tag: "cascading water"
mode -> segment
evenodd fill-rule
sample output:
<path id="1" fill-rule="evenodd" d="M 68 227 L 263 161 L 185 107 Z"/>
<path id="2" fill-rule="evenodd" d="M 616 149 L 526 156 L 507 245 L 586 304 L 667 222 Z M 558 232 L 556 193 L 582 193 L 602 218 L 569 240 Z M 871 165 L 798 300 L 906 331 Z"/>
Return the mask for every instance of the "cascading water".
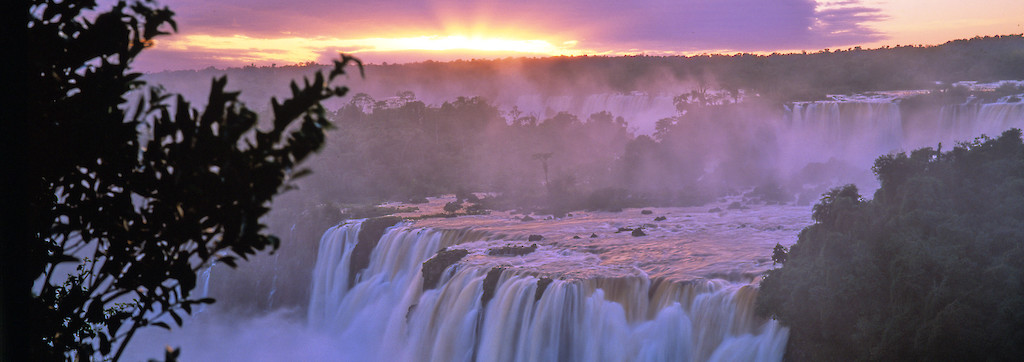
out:
<path id="1" fill-rule="evenodd" d="M 903 145 L 904 134 L 901 114 L 898 104 L 893 102 L 856 102 L 824 101 L 822 102 L 801 102 L 793 104 L 788 113 L 789 128 L 787 134 L 792 139 L 784 144 L 793 146 L 793 155 L 805 154 L 808 149 L 818 150 L 815 162 L 821 162 L 833 158 L 852 162 L 856 164 L 868 164 L 878 155 L 900 150 Z"/>
<path id="2" fill-rule="evenodd" d="M 808 146 L 820 151 L 815 153 L 816 163 L 832 158 L 849 161 L 855 164 L 869 164 L 879 155 L 895 151 L 903 151 L 924 147 L 934 147 L 940 142 L 949 145 L 956 142 L 969 141 L 984 134 L 993 137 L 1010 128 L 1024 128 L 1024 102 L 1010 100 L 1011 96 L 1006 99 L 991 103 L 981 103 L 974 99 L 962 104 L 944 105 L 938 111 L 938 118 L 925 123 L 912 125 L 907 122 L 899 107 L 898 97 L 871 101 L 850 100 L 807 102 L 798 102 L 787 108 L 786 116 L 788 123 L 789 145 L 794 145 L 794 156 L 799 156 L 800 150 L 806 150 Z"/>
<path id="3" fill-rule="evenodd" d="M 308 325 L 334 336 L 350 360 L 518 361 L 731 360 L 781 360 L 789 330 L 753 315 L 756 287 L 748 281 L 697 278 L 685 281 L 650 276 L 642 267 L 616 267 L 592 255 L 553 243 L 544 243 L 531 255 L 503 258 L 487 256 L 487 248 L 504 244 L 502 233 L 469 229 L 449 230 L 401 225 L 388 229 L 370 255 L 366 268 L 350 275 L 361 226 L 357 221 L 329 229 L 321 240 L 313 277 L 313 290 L 308 313 Z M 442 249 L 467 251 L 461 261 L 447 264 L 433 286 L 424 284 L 424 272 L 431 273 L 425 263 Z M 557 227 L 574 230 L 571 222 Z M 580 274 L 579 268 L 594 269 Z"/>

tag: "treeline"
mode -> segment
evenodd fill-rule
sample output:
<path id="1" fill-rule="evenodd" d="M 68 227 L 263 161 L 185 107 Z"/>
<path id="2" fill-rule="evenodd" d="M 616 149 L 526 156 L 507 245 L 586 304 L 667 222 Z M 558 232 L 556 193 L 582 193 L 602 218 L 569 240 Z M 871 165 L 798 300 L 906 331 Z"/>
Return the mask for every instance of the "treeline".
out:
<path id="1" fill-rule="evenodd" d="M 339 130 L 331 135 L 327 147 L 313 163 L 314 173 L 300 182 L 303 198 L 346 203 L 361 203 L 394 200 L 417 202 L 428 196 L 472 192 L 492 192 L 498 195 L 489 198 L 488 208 L 523 208 L 557 214 L 576 209 L 612 210 L 639 205 L 700 205 L 723 195 L 761 186 L 778 191 L 763 201 L 786 202 L 794 200 L 780 189 L 787 180 L 778 174 L 777 144 L 771 122 L 763 122 L 768 112 L 782 112 L 776 107 L 756 102 L 690 108 L 686 113 L 662 121 L 654 137 L 632 135 L 624 119 L 603 111 L 583 118 L 564 112 L 543 120 L 514 110 L 503 113 L 482 97 L 461 98 L 435 106 L 426 105 L 407 92 L 401 100 L 378 101 L 361 93 L 331 116 Z"/>
<path id="2" fill-rule="evenodd" d="M 1018 360 L 1024 353 L 1024 247 L 1024 150 L 1020 130 L 1013 129 L 994 139 L 982 139 L 959 145 L 948 152 L 926 148 L 907 154 L 892 154 L 878 158 L 873 167 L 882 185 L 871 200 L 864 200 L 853 185 L 832 190 L 812 209 L 815 224 L 805 229 L 789 251 L 778 245 L 773 259 L 783 267 L 770 271 L 763 280 L 758 302 L 760 312 L 792 328 L 786 355 L 792 360 Z"/>
<path id="3" fill-rule="evenodd" d="M 934 88 L 936 82 L 948 83 L 965 80 L 989 81 L 1024 78 L 1024 35 L 1006 35 L 958 40 L 935 46 L 903 46 L 866 49 L 825 50 L 809 53 L 758 55 L 752 54 L 665 57 L 657 56 L 608 57 L 602 56 L 527 58 L 371 65 L 366 66 L 366 81 L 353 80 L 353 88 L 379 98 L 391 96 L 400 91 L 412 90 L 428 101 L 451 99 L 458 95 L 473 94 L 504 104 L 521 94 L 568 95 L 640 91 L 655 94 L 676 94 L 699 88 L 742 90 L 778 102 L 819 99 L 825 95 L 881 90 Z M 286 95 L 287 87 L 269 88 L 300 77 L 318 65 L 305 64 L 300 66 L 274 67 L 254 67 L 165 72 L 146 75 L 147 79 L 188 95 L 194 84 L 206 84 L 212 76 L 228 74 L 233 83 L 245 90 L 244 99 L 267 99 L 270 95 Z M 197 92 L 192 99 L 203 99 L 203 95 Z"/>
<path id="4" fill-rule="evenodd" d="M 992 81 L 1006 79 L 1024 79 L 1024 35 L 1010 35 L 956 40 L 935 46 L 916 46 L 910 45 L 866 50 L 859 47 L 806 53 L 761 55 L 749 54 L 664 57 L 660 56 L 605 57 L 561 57 L 530 59 L 481 60 L 448 63 L 430 62 L 386 66 L 388 76 L 414 83 L 459 79 L 461 74 L 472 75 L 473 81 L 508 85 L 499 77 L 510 69 L 519 70 L 527 83 L 538 85 L 537 90 L 553 95 L 578 93 L 580 85 L 604 85 L 608 91 L 628 93 L 632 91 L 663 92 L 676 86 L 672 80 L 730 90 L 743 89 L 777 101 L 810 100 L 818 99 L 826 95 L 881 90 L 930 88 L 937 82 L 947 83 L 965 80 Z"/>
<path id="5" fill-rule="evenodd" d="M 596 113 L 584 119 L 564 112 L 543 120 L 513 112 L 504 115 L 493 105 L 479 97 L 461 97 L 437 106 L 429 106 L 409 95 L 399 101 L 377 101 L 361 93 L 334 114 L 335 125 L 339 128 L 317 160 L 316 171 L 302 186 L 325 194 L 321 199 L 354 202 L 390 200 L 417 201 L 425 197 L 449 193 L 482 192 L 501 192 L 505 197 L 520 199 L 518 203 L 541 207 L 541 199 L 549 196 L 547 190 L 573 193 L 577 190 L 590 190 L 611 185 L 620 168 L 622 150 L 633 140 L 624 120 L 607 113 Z"/>
<path id="6" fill-rule="evenodd" d="M 828 188 L 828 180 L 819 177 L 836 171 L 835 163 L 811 165 L 792 181 L 776 176 L 777 139 L 771 138 L 762 117 L 779 117 L 780 107 L 753 102 L 704 106 L 688 105 L 688 113 L 663 120 L 655 137 L 630 134 L 624 119 L 603 111 L 584 118 L 562 112 L 544 120 L 515 111 L 501 113 L 492 103 L 480 97 L 460 98 L 434 106 L 425 104 L 410 93 L 380 101 L 360 93 L 329 116 L 337 129 L 329 132 L 326 147 L 307 164 L 314 172 L 296 181 L 300 189 L 283 193 L 274 203 L 268 225 L 290 246 L 273 255 L 259 257 L 238 267 L 241 273 L 259 276 L 240 280 L 215 269 L 209 282 L 225 306 L 243 312 L 281 307 L 302 308 L 308 299 L 308 282 L 279 283 L 275 280 L 308 281 L 308 260 L 315 257 L 321 233 L 343 219 L 375 216 L 379 210 L 364 206 L 384 201 L 420 202 L 431 196 L 454 194 L 468 201 L 460 211 L 508 209 L 559 216 L 580 209 L 612 211 L 627 207 L 685 205 L 700 205 L 724 195 L 748 191 L 751 202 L 796 202 L 792 194 L 806 183 L 820 183 L 820 187 L 804 192 L 815 197 Z M 473 201 L 470 192 L 481 193 L 482 201 Z"/>

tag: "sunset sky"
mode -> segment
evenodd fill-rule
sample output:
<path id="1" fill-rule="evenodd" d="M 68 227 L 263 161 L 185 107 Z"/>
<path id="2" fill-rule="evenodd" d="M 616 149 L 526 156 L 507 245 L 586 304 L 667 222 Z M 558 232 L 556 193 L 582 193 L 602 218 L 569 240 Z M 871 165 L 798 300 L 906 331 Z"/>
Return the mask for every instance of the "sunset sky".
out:
<path id="1" fill-rule="evenodd" d="M 940 44 L 948 40 L 978 36 L 1024 33 L 1024 0 L 953 1 L 949 0 L 856 0 L 827 1 L 793 0 L 616 0 L 543 0 L 493 1 L 439 0 L 427 1 L 389 0 L 354 2 L 331 0 L 309 0 L 292 3 L 278 0 L 165 0 L 161 1 L 177 13 L 178 34 L 163 37 L 133 65 L 139 70 L 196 69 L 214 66 L 219 68 L 248 65 L 284 65 L 310 61 L 326 63 L 340 52 L 351 53 L 370 63 L 426 61 L 521 56 L 650 54 L 657 55 L 752 52 L 767 53 L 861 46 L 871 48 L 889 45 Z"/>

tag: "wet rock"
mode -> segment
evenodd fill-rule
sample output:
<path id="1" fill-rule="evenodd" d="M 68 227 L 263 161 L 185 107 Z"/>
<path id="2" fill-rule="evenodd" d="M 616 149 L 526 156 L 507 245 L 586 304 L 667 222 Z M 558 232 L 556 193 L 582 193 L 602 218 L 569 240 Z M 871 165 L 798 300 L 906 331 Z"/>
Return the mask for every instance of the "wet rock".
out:
<path id="1" fill-rule="evenodd" d="M 524 222 L 532 221 L 536 220 L 536 219 L 528 215 L 526 215 L 520 220 Z"/>
<path id="2" fill-rule="evenodd" d="M 540 241 L 543 239 L 543 235 L 533 234 L 528 237 L 528 241 L 532 241 L 530 242 L 536 241 Z"/>
<path id="3" fill-rule="evenodd" d="M 406 203 L 413 204 L 425 204 L 429 202 L 429 200 L 422 196 L 415 196 L 406 201 L 408 202 Z"/>
<path id="4" fill-rule="evenodd" d="M 621 227 L 615 232 L 618 233 L 630 231 L 634 231 L 633 230 L 632 228 Z"/>
<path id="5" fill-rule="evenodd" d="M 592 233 L 590 236 L 590 238 L 596 238 L 600 237 L 595 233 Z"/>
<path id="6" fill-rule="evenodd" d="M 654 221 L 664 221 L 668 219 L 664 216 L 659 216 L 654 219 Z"/>
<path id="7" fill-rule="evenodd" d="M 543 277 L 538 280 L 537 284 L 537 288 L 535 294 L 535 301 L 539 301 L 546 289 L 553 281 L 551 278 Z"/>
<path id="8" fill-rule="evenodd" d="M 574 239 L 581 239 L 581 237 L 577 235 L 575 235 L 571 238 Z"/>
<path id="9" fill-rule="evenodd" d="M 717 207 L 708 210 L 709 213 L 715 213 L 723 211 L 721 210 L 723 209 Z"/>
<path id="10" fill-rule="evenodd" d="M 640 228 L 636 228 L 638 229 L 634 229 L 631 234 L 632 236 L 637 237 L 646 236 L 647 234 L 643 232 L 644 231 Z"/>
<path id="11" fill-rule="evenodd" d="M 489 271 L 484 280 L 482 286 L 483 290 L 483 294 L 481 297 L 481 303 L 484 308 L 487 304 L 494 296 L 496 287 L 501 275 L 505 268 L 501 267 L 494 267 Z"/>
<path id="12" fill-rule="evenodd" d="M 429 290 L 435 288 L 440 279 L 443 272 L 449 267 L 468 255 L 468 251 L 463 249 L 453 249 L 451 250 L 440 250 L 435 256 L 423 263 L 421 269 L 423 277 L 423 290 Z"/>
<path id="13" fill-rule="evenodd" d="M 654 214 L 653 213 L 653 211 L 651 210 L 641 210 L 641 214 L 646 215 Z"/>
<path id="14" fill-rule="evenodd" d="M 348 287 L 350 288 L 354 285 L 356 275 L 368 266 L 370 256 L 386 229 L 395 225 L 402 220 L 400 217 L 390 216 L 366 219 L 361 225 L 357 243 L 352 252 L 348 277 Z"/>
<path id="15" fill-rule="evenodd" d="M 534 252 L 539 246 L 535 243 L 529 246 L 521 246 L 508 244 L 508 245 L 501 247 L 488 249 L 488 255 L 493 256 L 520 256 L 528 254 Z"/>

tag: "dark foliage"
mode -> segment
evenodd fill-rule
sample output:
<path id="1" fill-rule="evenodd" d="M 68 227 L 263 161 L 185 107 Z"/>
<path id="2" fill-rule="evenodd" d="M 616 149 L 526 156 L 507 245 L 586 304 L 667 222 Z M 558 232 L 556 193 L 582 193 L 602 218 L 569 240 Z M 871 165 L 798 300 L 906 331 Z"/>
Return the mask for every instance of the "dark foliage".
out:
<path id="1" fill-rule="evenodd" d="M 186 100 L 146 86 L 129 68 L 132 60 L 158 37 L 176 28 L 170 10 L 142 0 L 97 10 L 94 2 L 33 1 L 17 13 L 20 41 L 27 42 L 23 83 L 6 84 L 27 94 L 22 113 L 3 118 L 5 141 L 14 136 L 13 172 L 19 197 L 5 200 L 24 215 L 23 223 L 4 232 L 4 359 L 21 360 L 91 359 L 101 356 L 117 360 L 138 328 L 149 326 L 169 327 L 171 320 L 179 326 L 195 305 L 214 301 L 193 295 L 197 271 L 215 260 L 230 266 L 263 250 L 278 248 L 279 242 L 260 221 L 273 197 L 306 172 L 298 165 L 325 142 L 324 131 L 332 126 L 319 102 L 348 92 L 331 84 L 351 58 L 343 57 L 326 78 L 320 71 L 301 86 L 292 83 L 290 99 L 273 100 L 272 121 L 257 130 L 257 115 L 239 102 L 237 92 L 227 92 L 225 78 L 214 79 L 204 111 L 195 110 Z M 77 271 L 69 276 L 62 263 L 78 263 Z M 21 342 L 9 343 L 13 326 Z"/>
<path id="2" fill-rule="evenodd" d="M 880 90 L 927 89 L 937 81 L 948 83 L 964 80 L 994 81 L 1008 79 L 1024 79 L 1024 52 L 1024 36 L 1016 34 L 955 40 L 936 46 L 905 45 L 872 49 L 828 49 L 805 53 L 760 55 L 754 54 L 678 56 L 638 56 L 616 57 L 607 56 L 483 59 L 469 61 L 437 62 L 430 61 L 408 64 L 370 65 L 367 70 L 375 84 L 368 85 L 366 92 L 372 95 L 393 95 L 398 90 L 421 89 L 428 85 L 435 89 L 476 90 L 475 94 L 492 99 L 507 91 L 507 84 L 527 83 L 542 96 L 560 96 L 593 90 L 580 84 L 596 85 L 608 91 L 627 94 L 636 91 L 652 94 L 674 92 L 677 82 L 699 83 L 711 88 L 732 91 L 738 89 L 778 102 L 821 99 L 825 95 Z M 187 84 L 197 78 L 208 79 L 214 74 L 227 74 L 238 79 L 266 79 L 270 77 L 293 77 L 301 72 L 307 72 L 313 67 L 250 67 L 223 70 L 179 71 L 156 74 L 153 79 L 170 84 Z M 733 101 L 731 93 L 724 99 L 709 99 L 708 95 L 693 97 L 687 94 L 693 104 Z M 252 94 L 260 99 L 270 98 L 268 94 Z M 517 68 L 522 72 L 508 72 Z"/>
<path id="3" fill-rule="evenodd" d="M 470 201 L 467 190 L 496 192 L 482 207 L 494 210 L 516 209 L 561 216 L 575 209 L 618 211 L 626 207 L 702 205 L 734 190 L 747 190 L 777 180 L 777 187 L 758 191 L 764 203 L 788 202 L 806 184 L 814 184 L 799 201 L 809 203 L 835 182 L 829 176 L 851 173 L 839 165 L 819 165 L 804 175 L 783 175 L 777 151 L 782 145 L 764 120 L 783 118 L 782 103 L 821 98 L 826 94 L 896 89 L 936 89 L 936 95 L 901 104 L 907 124 L 918 124 L 912 129 L 934 129 L 940 106 L 964 103 L 968 94 L 948 86 L 950 81 L 967 79 L 988 80 L 1024 78 L 1020 68 L 1022 36 L 1013 35 L 960 40 L 934 47 L 904 46 L 871 50 L 851 49 L 799 54 L 669 57 L 572 57 L 434 62 L 369 67 L 373 82 L 347 104 L 338 104 L 332 118 L 347 131 L 328 144 L 328 148 L 318 159 L 322 171 L 302 181 L 310 200 L 371 203 L 387 200 L 421 200 L 426 196 L 455 193 L 460 201 Z M 592 115 L 560 113 L 526 114 L 514 108 L 503 113 L 495 106 L 521 94 L 507 85 L 527 83 L 544 96 L 584 97 L 595 92 L 665 94 L 678 91 L 679 83 L 699 84 L 698 90 L 677 96 L 679 114 L 659 121 L 653 137 L 631 135 L 624 119 L 603 111 Z M 288 79 L 312 66 L 168 72 L 149 76 L 154 80 L 181 88 L 195 77 L 220 73 L 253 80 Z M 407 89 L 431 90 L 422 100 Z M 857 175 L 869 173 L 858 166 Z M 458 97 L 469 92 L 477 97 Z"/>
<path id="4" fill-rule="evenodd" d="M 462 209 L 462 205 L 457 201 L 453 201 L 455 202 L 449 202 L 444 205 L 443 210 L 449 214 L 453 214 L 459 210 Z"/>
<path id="5" fill-rule="evenodd" d="M 1024 147 L 1019 130 L 1013 129 L 995 139 L 981 138 L 944 153 L 927 148 L 907 154 L 893 154 L 878 158 L 873 167 L 882 185 L 872 200 L 864 201 L 852 185 L 829 191 L 813 209 L 814 224 L 802 231 L 798 241 L 789 251 L 777 245 L 771 259 L 784 265 L 767 273 L 761 285 L 758 310 L 792 327 L 787 354 L 793 360 L 1017 360 L 1024 354 L 1024 246 Z"/>

